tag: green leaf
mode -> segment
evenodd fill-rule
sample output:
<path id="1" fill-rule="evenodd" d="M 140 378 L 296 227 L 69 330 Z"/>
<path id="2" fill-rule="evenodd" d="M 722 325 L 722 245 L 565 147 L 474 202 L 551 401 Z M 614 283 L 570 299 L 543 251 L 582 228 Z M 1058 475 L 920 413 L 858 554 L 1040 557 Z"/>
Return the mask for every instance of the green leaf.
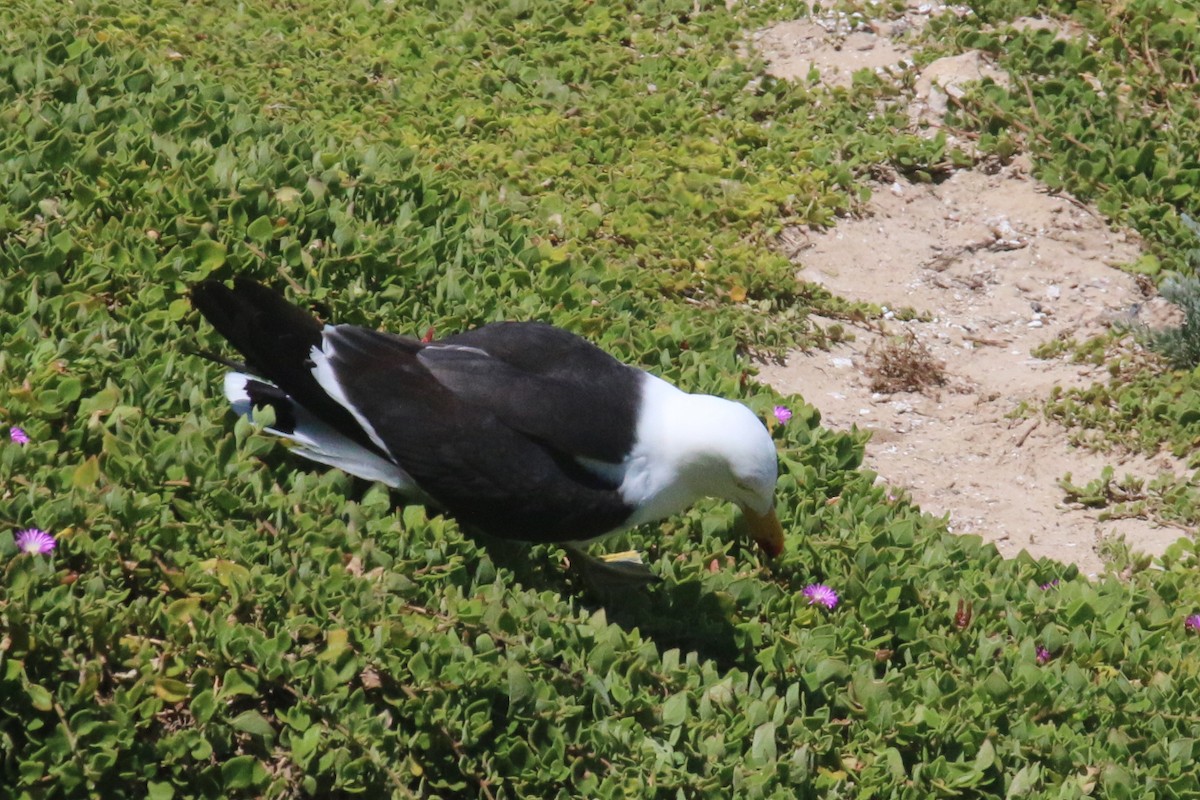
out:
<path id="1" fill-rule="evenodd" d="M 258 694 L 258 679 L 256 674 L 239 668 L 231 668 L 224 673 L 219 695 L 223 699 L 238 695 L 248 695 L 252 696 Z"/>
<path id="2" fill-rule="evenodd" d="M 241 755 L 228 759 L 221 764 L 221 776 L 226 789 L 243 789 L 257 786 L 265 782 L 267 775 L 266 770 L 254 756 L 248 755 Z"/>
<path id="3" fill-rule="evenodd" d="M 91 456 L 84 461 L 73 471 L 71 481 L 73 487 L 83 490 L 93 488 L 98 481 L 100 476 L 100 471 L 98 460 L 95 456 Z"/>
<path id="4" fill-rule="evenodd" d="M 190 704 L 189 709 L 198 722 L 203 724 L 212 719 L 219 707 L 214 692 L 208 688 L 196 694 L 193 698 Z"/>
<path id="5" fill-rule="evenodd" d="M 246 586 L 250 580 L 250 572 L 244 565 L 225 559 L 208 559 L 199 563 L 200 567 L 214 575 L 222 586 L 233 589 L 240 589 Z"/>
<path id="6" fill-rule="evenodd" d="M 165 614 L 173 623 L 184 624 L 190 621 L 192 617 L 199 613 L 201 609 L 201 598 L 193 596 L 178 599 L 172 602 L 165 608 Z"/>
<path id="7" fill-rule="evenodd" d="M 202 273 L 210 273 L 224 264 L 226 259 L 226 248 L 224 244 L 210 240 L 199 240 L 189 249 L 189 254 L 196 263 Z"/>
<path id="8" fill-rule="evenodd" d="M 264 215 L 258 218 L 248 226 L 246 232 L 248 237 L 260 244 L 264 244 L 271 240 L 274 233 L 274 226 L 273 222 L 269 217 Z"/>
<path id="9" fill-rule="evenodd" d="M 990 739 L 984 739 L 976 755 L 973 766 L 975 770 L 982 772 L 992 767 L 995 762 L 995 749 Z"/>
<path id="10" fill-rule="evenodd" d="M 120 402 L 120 393 L 116 385 L 108 385 L 80 403 L 79 410 L 80 414 L 90 414 L 100 412 L 111 412 Z"/>
<path id="11" fill-rule="evenodd" d="M 147 786 L 147 796 L 148 800 L 172 800 L 175 794 L 174 787 L 170 784 L 164 782 L 148 781 Z"/>
<path id="12" fill-rule="evenodd" d="M 664 724 L 671 727 L 681 726 L 687 718 L 688 710 L 688 697 L 686 692 L 679 692 L 667 698 L 662 707 L 662 719 Z"/>
<path id="13" fill-rule="evenodd" d="M 326 636 L 326 646 L 324 650 L 317 658 L 322 661 L 336 661 L 348 648 L 348 640 L 349 634 L 347 630 L 338 628 L 327 631 Z"/>
<path id="14" fill-rule="evenodd" d="M 274 729 L 268 720 L 258 711 L 251 709 L 243 712 L 230 720 L 230 724 L 235 728 L 257 736 L 273 738 L 275 733 Z"/>
<path id="15" fill-rule="evenodd" d="M 751 745 L 749 762 L 757 766 L 773 763 L 777 758 L 776 729 L 775 723 L 767 722 L 758 726 L 754 732 Z"/>
<path id="16" fill-rule="evenodd" d="M 983 681 L 983 687 L 988 693 L 992 697 L 998 700 L 1004 699 L 1010 692 L 1011 686 L 1007 677 L 998 669 L 993 669 Z"/>
<path id="17" fill-rule="evenodd" d="M 520 707 L 534 695 L 534 687 L 524 670 L 519 664 L 511 663 L 508 668 L 507 674 L 508 694 L 510 704 L 514 707 Z"/>
<path id="18" fill-rule="evenodd" d="M 26 692 L 34 708 L 41 711 L 50 711 L 53 707 L 53 698 L 50 692 L 41 685 L 31 683 L 26 686 Z"/>
<path id="19" fill-rule="evenodd" d="M 291 746 L 297 760 L 303 760 L 317 749 L 321 742 L 322 727 L 314 725 L 306 730 L 299 736 L 293 736 L 291 739 Z"/>
<path id="20" fill-rule="evenodd" d="M 78 400 L 82 393 L 82 383 L 77 377 L 67 377 L 58 383 L 57 388 L 57 392 L 60 400 L 64 403 L 70 403 Z"/>
<path id="21" fill-rule="evenodd" d="M 1105 791 L 1107 796 L 1122 798 L 1131 797 L 1134 783 L 1133 777 L 1124 765 L 1113 762 L 1105 765 L 1102 769 L 1100 775 L 1100 785 Z"/>
<path id="22" fill-rule="evenodd" d="M 1037 787 L 1040 781 L 1041 765 L 1035 763 L 1022 766 L 1013 776 L 1005 796 L 1008 799 L 1026 796 Z"/>
<path id="23" fill-rule="evenodd" d="M 169 702 L 180 702 L 186 700 L 190 695 L 191 687 L 185 682 L 174 679 L 160 677 L 155 680 L 154 687 L 154 691 L 157 696 Z"/>

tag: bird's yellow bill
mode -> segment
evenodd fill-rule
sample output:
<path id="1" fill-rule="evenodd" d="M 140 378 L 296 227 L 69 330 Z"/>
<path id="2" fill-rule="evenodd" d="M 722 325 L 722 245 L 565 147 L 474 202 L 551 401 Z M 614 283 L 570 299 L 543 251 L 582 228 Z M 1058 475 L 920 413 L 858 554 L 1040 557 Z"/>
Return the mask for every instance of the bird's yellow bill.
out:
<path id="1" fill-rule="evenodd" d="M 782 527 L 773 508 L 764 515 L 758 514 L 751 509 L 743 506 L 742 510 L 745 517 L 751 538 L 771 557 L 777 556 L 784 550 L 784 535 Z"/>

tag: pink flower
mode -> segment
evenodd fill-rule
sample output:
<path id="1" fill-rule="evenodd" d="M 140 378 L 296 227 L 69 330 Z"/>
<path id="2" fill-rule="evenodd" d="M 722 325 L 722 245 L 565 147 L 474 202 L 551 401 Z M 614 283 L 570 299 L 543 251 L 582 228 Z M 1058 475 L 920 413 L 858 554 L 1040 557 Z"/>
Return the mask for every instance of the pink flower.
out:
<path id="1" fill-rule="evenodd" d="M 839 602 L 839 598 L 836 592 L 831 588 L 823 584 L 813 584 L 804 588 L 802 594 L 809 600 L 809 604 L 820 604 L 829 609 L 833 609 Z"/>
<path id="2" fill-rule="evenodd" d="M 1052 655 L 1048 649 L 1039 645 L 1036 648 L 1036 660 L 1039 665 L 1043 665 L 1052 659 Z"/>
<path id="3" fill-rule="evenodd" d="M 22 428 L 15 426 L 11 426 L 9 432 L 10 440 L 14 443 L 21 445 L 28 444 L 30 440 L 27 434 Z"/>
<path id="4" fill-rule="evenodd" d="M 777 421 L 781 424 L 786 424 L 791 419 L 793 415 L 790 409 L 785 406 L 774 406 L 773 413 Z"/>
<path id="5" fill-rule="evenodd" d="M 1058 585 L 1060 581 L 1056 578 L 1046 583 L 1040 584 L 1040 590 L 1047 591 L 1054 587 Z"/>
<path id="6" fill-rule="evenodd" d="M 14 533 L 17 548 L 24 553 L 35 554 L 48 554 L 56 548 L 56 542 L 53 536 L 37 528 L 31 528 Z"/>
<path id="7" fill-rule="evenodd" d="M 1200 632 L 1200 614 L 1191 614 L 1185 618 L 1185 628 L 1194 632 Z"/>

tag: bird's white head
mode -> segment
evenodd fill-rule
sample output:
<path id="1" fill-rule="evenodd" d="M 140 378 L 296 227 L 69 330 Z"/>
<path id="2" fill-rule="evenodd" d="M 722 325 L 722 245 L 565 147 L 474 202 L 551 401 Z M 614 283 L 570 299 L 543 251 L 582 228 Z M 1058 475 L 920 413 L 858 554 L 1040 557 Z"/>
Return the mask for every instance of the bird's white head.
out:
<path id="1" fill-rule="evenodd" d="M 777 455 L 774 443 L 766 428 L 756 415 L 741 403 L 705 395 L 693 395 L 689 397 L 693 419 L 703 420 L 702 427 L 692 428 L 699 434 L 692 443 L 695 469 L 702 474 L 707 494 L 731 501 L 762 515 L 769 513 L 774 506 L 774 492 L 777 479 Z"/>
<path id="2" fill-rule="evenodd" d="M 762 421 L 743 404 L 712 396 L 687 394 L 653 377 L 645 386 L 647 407 L 654 409 L 639 430 L 639 443 L 652 445 L 645 450 L 655 452 L 660 465 L 652 470 L 663 515 L 673 513 L 708 495 L 737 503 L 744 511 L 753 539 L 771 555 L 777 555 L 783 548 L 783 532 L 775 513 L 774 495 L 777 476 L 777 454 L 773 440 Z"/>

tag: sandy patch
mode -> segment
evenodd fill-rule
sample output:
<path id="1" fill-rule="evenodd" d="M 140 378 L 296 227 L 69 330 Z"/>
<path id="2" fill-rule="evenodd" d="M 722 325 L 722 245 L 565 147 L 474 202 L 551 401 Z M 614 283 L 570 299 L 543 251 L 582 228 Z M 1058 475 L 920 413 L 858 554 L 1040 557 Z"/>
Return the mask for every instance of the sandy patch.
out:
<path id="1" fill-rule="evenodd" d="M 1003 86 L 1008 87 L 1008 79 L 1006 74 L 992 65 L 980 51 L 968 51 L 958 55 L 941 58 L 931 63 L 919 74 L 914 88 L 915 96 L 909 106 L 909 118 L 914 123 L 920 123 L 924 131 L 930 136 L 942 128 L 941 122 L 949 108 L 950 99 L 959 99 L 966 93 L 969 84 L 989 79 Z"/>
<path id="2" fill-rule="evenodd" d="M 1065 41 L 1086 36 L 1088 35 L 1086 29 L 1072 21 L 1055 19 L 1046 17 L 1020 17 L 1010 23 L 1011 27 L 1019 31 L 1050 31 L 1056 40 Z"/>
<path id="3" fill-rule="evenodd" d="M 784 365 L 765 367 L 760 378 L 782 392 L 798 394 L 821 410 L 826 427 L 870 429 L 865 464 L 888 483 L 906 489 L 923 510 L 949 517 L 951 530 L 981 534 L 1009 557 L 1021 551 L 1077 564 L 1086 575 L 1103 570 L 1099 546 L 1107 537 L 1122 536 L 1137 550 L 1157 554 L 1186 532 L 1142 519 L 1100 520 L 1094 511 L 1066 505 L 1059 480 L 1069 472 L 1078 484 L 1096 478 L 1105 466 L 1149 480 L 1162 471 L 1185 474 L 1185 466 L 1170 459 L 1095 453 L 1070 446 L 1066 430 L 1040 416 L 1040 407 L 1054 386 L 1084 386 L 1107 380 L 1103 370 L 1031 356 L 1036 347 L 1061 335 L 1082 340 L 1102 332 L 1116 320 L 1164 318 L 1170 310 L 1117 265 L 1134 262 L 1140 254 L 1135 237 L 1110 229 L 1097 213 L 1067 196 L 1052 195 L 1018 163 L 997 171 L 960 171 L 941 184 L 880 183 L 862 216 L 820 233 L 785 230 L 779 244 L 802 268 L 798 279 L 819 283 L 845 298 L 891 308 L 883 325 L 850 326 L 856 340 L 825 351 L 793 353 Z M 814 67 L 828 85 L 847 85 L 853 71 L 909 54 L 908 34 L 936 7 L 912 4 L 903 18 L 886 23 L 855 21 L 848 32 L 810 18 L 760 32 L 753 38 L 779 76 L 805 79 Z M 912 336 L 946 366 L 947 385 L 922 393 L 873 393 L 866 370 L 871 353 L 890 336 Z M 940 124 L 947 97 L 962 92 L 968 81 L 987 78 L 1003 83 L 1007 78 L 974 52 L 936 61 L 920 75 L 909 105 L 914 128 Z M 915 309 L 918 320 L 901 322 L 894 310 Z M 1052 26 L 1051 22 L 1021 20 L 1022 25 Z M 888 31 L 897 29 L 906 41 L 894 40 Z"/>
<path id="4" fill-rule="evenodd" d="M 809 18 L 780 23 L 753 33 L 750 38 L 753 47 L 768 63 L 768 73 L 780 79 L 807 81 L 815 69 L 818 81 L 827 86 L 850 87 L 854 73 L 862 69 L 868 69 L 880 74 L 902 69 L 911 64 L 915 38 L 926 26 L 930 18 L 945 13 L 970 14 L 968 7 L 936 2 L 909 0 L 903 12 L 886 20 L 872 20 L 859 13 L 820 9 L 819 3 L 814 5 Z"/>
<path id="5" fill-rule="evenodd" d="M 827 30 L 816 21 L 800 20 L 779 24 L 755 34 L 754 43 L 770 64 L 768 72 L 777 78 L 807 80 L 812 71 L 816 70 L 819 80 L 826 85 L 850 87 L 853 73 L 861 69 L 882 70 L 897 66 L 910 55 L 910 49 L 885 36 L 881 36 L 870 30 L 854 31 L 838 37 L 837 43 L 830 42 Z"/>
<path id="6" fill-rule="evenodd" d="M 1078 483 L 1094 479 L 1106 465 L 1114 464 L 1118 476 L 1129 474 L 1150 478 L 1162 471 L 1187 472 L 1171 459 L 1094 453 L 1070 446 L 1066 431 L 1037 413 L 1053 386 L 1087 386 L 1107 379 L 1102 369 L 1033 357 L 1032 349 L 1060 335 L 1083 339 L 1103 332 L 1113 320 L 1162 315 L 1162 299 L 1146 297 L 1133 276 L 1109 266 L 1134 260 L 1139 253 L 1135 243 L 1068 198 L 1051 195 L 1017 168 L 990 175 L 964 170 L 940 185 L 893 184 L 877 186 L 865 218 L 845 221 L 830 231 L 809 237 L 800 257 L 800 279 L 820 283 L 839 296 L 893 308 L 883 326 L 851 326 L 856 339 L 830 350 L 791 354 L 785 365 L 764 367 L 760 378 L 780 391 L 798 394 L 821 410 L 826 427 L 872 431 L 865 464 L 888 483 L 907 489 L 924 511 L 949 515 L 951 530 L 982 534 L 1010 557 L 1020 550 L 1078 564 L 1087 575 L 1103 567 L 1096 549 L 1105 537 L 1123 536 L 1139 550 L 1158 553 L 1184 533 L 1143 519 L 1098 520 L 1096 512 L 1066 506 L 1058 480 L 1069 472 Z M 873 393 L 867 375 L 871 352 L 885 337 L 911 334 L 946 366 L 948 385 L 923 393 Z M 894 309 L 915 309 L 920 320 L 898 321 Z M 804 237 L 793 231 L 788 240 L 796 247 Z"/>

